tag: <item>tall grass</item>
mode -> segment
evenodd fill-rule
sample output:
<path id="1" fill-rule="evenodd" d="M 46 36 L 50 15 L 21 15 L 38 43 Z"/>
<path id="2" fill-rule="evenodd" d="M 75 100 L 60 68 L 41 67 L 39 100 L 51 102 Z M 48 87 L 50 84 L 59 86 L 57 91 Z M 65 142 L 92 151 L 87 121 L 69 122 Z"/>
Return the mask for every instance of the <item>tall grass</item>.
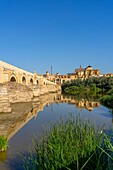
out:
<path id="1" fill-rule="evenodd" d="M 92 127 L 89 121 L 82 121 L 79 116 L 76 120 L 71 116 L 70 116 L 69 120 L 65 122 L 62 118 L 59 123 L 57 121 L 55 124 L 52 128 L 51 130 L 46 130 L 46 132 L 41 136 L 40 140 L 35 137 L 34 142 L 34 152 L 29 155 L 31 156 L 27 157 L 23 157 L 24 165 L 24 169 L 29 170 L 62 170 L 66 169 L 71 170 L 80 170 L 85 169 L 94 170 L 98 169 L 99 170 L 106 170 L 110 168 L 111 165 L 113 168 L 113 147 L 110 141 L 111 140 L 107 138 L 105 134 L 101 134 L 96 128 Z"/>
<path id="2" fill-rule="evenodd" d="M 0 136 L 0 151 L 6 151 L 8 146 L 8 142 L 5 136 Z"/>

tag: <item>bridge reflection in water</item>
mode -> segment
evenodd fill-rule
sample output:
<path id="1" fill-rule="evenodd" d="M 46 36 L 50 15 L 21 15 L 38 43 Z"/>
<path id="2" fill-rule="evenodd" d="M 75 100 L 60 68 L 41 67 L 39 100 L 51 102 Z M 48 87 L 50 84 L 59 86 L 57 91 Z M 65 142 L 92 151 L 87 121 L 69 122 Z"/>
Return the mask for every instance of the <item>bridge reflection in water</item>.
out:
<path id="1" fill-rule="evenodd" d="M 53 123 L 59 120 L 60 117 L 68 118 L 69 114 L 67 113 L 73 113 L 75 117 L 80 113 L 83 120 L 87 119 L 88 118 L 93 123 L 95 123 L 94 119 L 96 121 L 98 127 L 98 123 L 101 128 L 103 124 L 106 124 L 105 130 L 109 130 L 112 125 L 112 118 L 111 114 L 108 109 L 102 106 L 99 101 L 82 98 L 77 99 L 75 96 L 70 96 L 68 95 L 66 96 L 59 93 L 50 93 L 52 94 L 43 95 L 39 97 L 35 97 L 31 102 L 10 104 L 11 110 L 11 112 L 7 112 L 5 113 L 0 112 L 0 135 L 3 135 L 7 137 L 9 141 L 9 145 L 11 147 L 6 151 L 8 152 L 0 153 L 0 169 L 7 170 L 21 170 L 17 167 L 21 165 L 20 164 L 14 163 L 18 157 L 17 153 L 21 153 L 23 154 L 27 152 L 32 145 L 33 134 L 40 134 L 43 130 L 42 125 L 46 126 L 49 123 Z M 41 114 L 40 111 L 44 111 Z M 2 107 L 1 104 L 0 107 Z"/>
<path id="2" fill-rule="evenodd" d="M 79 100 L 72 96 L 67 96 L 63 95 L 56 93 L 58 94 L 50 94 L 41 96 L 33 99 L 31 102 L 27 103 L 19 103 L 11 104 L 11 113 L 0 113 L 0 135 L 3 135 L 7 137 L 8 139 L 8 140 L 24 126 L 28 121 L 34 117 L 35 119 L 37 116 L 38 112 L 43 110 L 44 106 L 49 106 L 49 104 L 56 103 L 68 103 L 73 104 L 78 108 L 82 109 L 85 108 L 90 111 L 92 111 L 94 107 L 100 107 L 100 102 L 98 101 L 89 101 L 83 98 Z M 53 109 L 52 106 L 51 104 L 51 109 Z"/>

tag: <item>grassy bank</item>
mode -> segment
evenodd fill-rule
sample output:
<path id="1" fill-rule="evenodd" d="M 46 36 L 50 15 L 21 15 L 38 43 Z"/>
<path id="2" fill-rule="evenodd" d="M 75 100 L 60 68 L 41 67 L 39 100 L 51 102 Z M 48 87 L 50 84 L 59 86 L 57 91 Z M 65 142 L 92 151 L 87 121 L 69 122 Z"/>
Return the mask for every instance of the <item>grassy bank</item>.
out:
<path id="1" fill-rule="evenodd" d="M 113 167 L 113 146 L 109 139 L 108 138 L 104 133 L 100 133 L 96 128 L 92 127 L 89 121 L 85 121 L 85 122 L 80 119 L 80 117 L 76 118 L 76 121 L 71 115 L 68 121 L 64 121 L 61 119 L 60 123 L 56 123 L 52 128 L 51 130 L 48 130 L 41 136 L 40 140 L 36 138 L 34 140 L 34 152 L 28 157 L 24 157 L 22 158 L 24 162 L 24 169 L 29 170 L 36 170 L 34 169 L 43 170 L 67 170 L 65 169 L 72 170 L 80 170 L 84 169 L 84 170 L 88 169 L 93 170 L 99 169 L 97 170 L 107 170 Z"/>

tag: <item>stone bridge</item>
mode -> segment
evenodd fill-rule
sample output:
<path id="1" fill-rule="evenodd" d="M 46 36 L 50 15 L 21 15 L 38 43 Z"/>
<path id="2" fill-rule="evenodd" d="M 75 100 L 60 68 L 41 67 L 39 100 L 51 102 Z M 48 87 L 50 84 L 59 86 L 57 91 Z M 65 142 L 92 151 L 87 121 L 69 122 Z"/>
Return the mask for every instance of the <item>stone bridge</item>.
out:
<path id="1" fill-rule="evenodd" d="M 40 85 L 47 84 L 54 84 L 54 85 L 56 84 L 52 82 L 47 80 L 44 78 L 42 77 L 44 76 L 38 76 L 35 70 L 34 73 L 34 74 L 29 72 L 22 69 L 9 64 L 0 60 L 0 83 L 5 83 L 10 81 L 12 82 L 16 82 L 20 84 L 28 85 L 28 86 L 40 84 Z"/>

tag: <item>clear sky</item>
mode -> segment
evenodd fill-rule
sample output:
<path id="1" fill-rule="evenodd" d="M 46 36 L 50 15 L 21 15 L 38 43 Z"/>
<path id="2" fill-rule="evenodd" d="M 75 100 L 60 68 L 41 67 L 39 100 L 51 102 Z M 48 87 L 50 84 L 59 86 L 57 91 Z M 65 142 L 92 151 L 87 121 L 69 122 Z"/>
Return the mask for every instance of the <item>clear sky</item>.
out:
<path id="1" fill-rule="evenodd" d="M 53 73 L 59 72 L 59 74 L 62 74 L 74 72 L 74 69 L 79 67 L 81 64 L 83 68 L 91 65 L 94 69 L 99 68 L 102 74 L 103 73 L 113 72 L 113 0 L 0 0 L 0 59 L 14 65 L 26 70 L 33 72 L 35 68 L 38 73 L 45 73 L 48 69 L 49 73 L 51 65 L 53 66 Z"/>

